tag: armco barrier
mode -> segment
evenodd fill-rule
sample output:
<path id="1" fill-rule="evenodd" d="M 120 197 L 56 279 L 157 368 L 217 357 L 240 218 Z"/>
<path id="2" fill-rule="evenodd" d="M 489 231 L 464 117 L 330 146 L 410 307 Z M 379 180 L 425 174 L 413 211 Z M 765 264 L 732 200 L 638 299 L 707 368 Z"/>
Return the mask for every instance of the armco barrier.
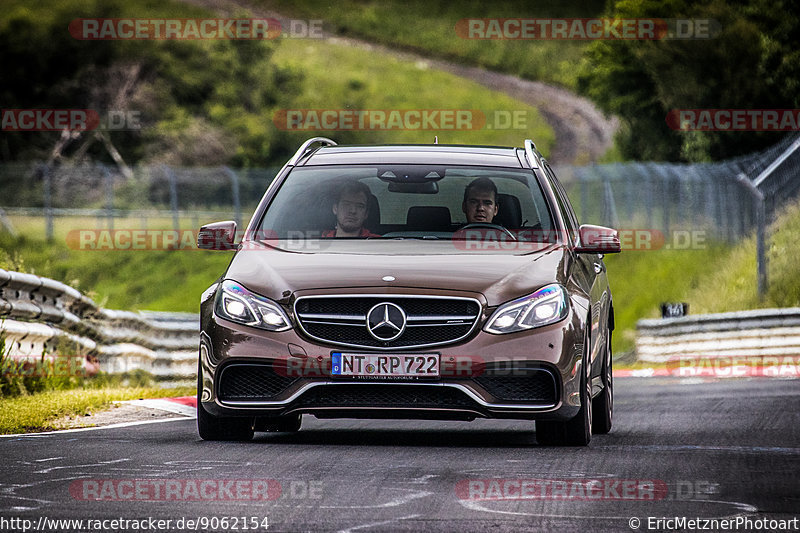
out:
<path id="1" fill-rule="evenodd" d="M 72 287 L 48 278 L 0 269 L 0 329 L 5 337 L 9 358 L 39 360 L 44 352 L 48 358 L 57 357 L 59 346 L 69 346 L 70 353 L 96 358 L 102 371 L 113 373 L 142 369 L 161 379 L 176 381 L 191 380 L 195 377 L 199 339 L 199 315 L 190 313 L 133 312 L 104 309 Z"/>
<path id="2" fill-rule="evenodd" d="M 59 345 L 69 345 L 71 352 L 97 358 L 101 370 L 112 373 L 143 369 L 164 380 L 187 381 L 195 378 L 199 337 L 199 315 L 190 313 L 133 312 L 104 309 L 72 287 L 48 278 L 0 269 L 0 328 L 5 336 L 10 356 L 17 359 L 39 359 L 43 352 L 56 357 Z M 709 357 L 792 356 L 800 354 L 800 308 L 784 308 L 701 315 L 669 319 L 640 320 L 637 324 L 636 353 L 639 361 L 664 362 L 681 357 Z"/>
<path id="3" fill-rule="evenodd" d="M 784 308 L 780 309 L 764 309 L 681 317 L 669 319 L 650 319 L 637 321 L 636 354 L 639 360 L 651 362 L 664 362 L 677 358 L 694 357 L 715 358 L 719 357 L 794 356 L 800 354 L 800 308 Z"/>

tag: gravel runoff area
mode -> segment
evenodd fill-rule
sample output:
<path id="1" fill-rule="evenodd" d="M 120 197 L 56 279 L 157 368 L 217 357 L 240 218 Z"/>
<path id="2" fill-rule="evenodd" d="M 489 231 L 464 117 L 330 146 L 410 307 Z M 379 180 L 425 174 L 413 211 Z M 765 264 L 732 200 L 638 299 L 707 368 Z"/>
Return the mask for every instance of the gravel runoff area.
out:
<path id="1" fill-rule="evenodd" d="M 185 405 L 174 405 L 168 400 L 162 399 L 160 400 L 146 400 L 116 401 L 110 408 L 83 415 L 66 416 L 54 422 L 53 426 L 58 429 L 72 429 L 90 427 L 99 427 L 122 423 L 127 423 L 137 421 L 154 420 L 172 418 L 184 418 L 191 415 L 193 408 Z"/>

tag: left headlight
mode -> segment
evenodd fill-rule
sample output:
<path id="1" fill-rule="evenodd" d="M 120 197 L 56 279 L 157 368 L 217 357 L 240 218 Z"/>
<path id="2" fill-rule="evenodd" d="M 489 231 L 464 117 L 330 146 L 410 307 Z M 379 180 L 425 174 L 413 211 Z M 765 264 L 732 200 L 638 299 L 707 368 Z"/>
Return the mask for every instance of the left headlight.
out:
<path id="1" fill-rule="evenodd" d="M 567 316 L 569 308 L 566 290 L 559 284 L 550 284 L 529 295 L 501 305 L 493 314 L 484 326 L 484 330 L 490 333 L 501 334 L 536 328 L 558 322 Z"/>
<path id="2" fill-rule="evenodd" d="M 288 317 L 281 307 L 275 302 L 267 298 L 251 292 L 238 283 L 231 280 L 225 280 L 218 289 L 215 302 L 215 312 L 218 316 L 237 323 L 276 332 L 288 330 L 292 327 Z"/>

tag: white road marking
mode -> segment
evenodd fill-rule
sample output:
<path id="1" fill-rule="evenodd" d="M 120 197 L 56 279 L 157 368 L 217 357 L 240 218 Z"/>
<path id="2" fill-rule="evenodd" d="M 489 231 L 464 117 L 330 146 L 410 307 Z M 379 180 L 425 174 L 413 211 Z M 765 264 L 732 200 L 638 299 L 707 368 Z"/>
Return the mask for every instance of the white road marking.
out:
<path id="1" fill-rule="evenodd" d="M 467 500 L 460 500 L 459 503 L 464 507 L 471 510 L 490 513 L 523 516 L 529 516 L 545 518 L 553 518 L 584 519 L 588 518 L 606 520 L 615 520 L 622 519 L 627 520 L 631 518 L 630 514 L 623 516 L 604 516 L 598 515 L 596 506 L 592 507 L 591 515 L 580 515 L 533 513 L 517 511 L 496 510 L 483 507 L 479 501 Z M 684 502 L 696 502 L 704 504 L 713 503 L 734 506 L 739 512 L 750 513 L 758 513 L 758 508 L 747 503 L 727 501 L 702 499 L 691 499 Z M 730 519 L 740 515 L 738 514 L 716 517 L 705 517 L 707 518 Z M 542 498 L 533 501 L 543 502 Z M 608 503 L 615 504 L 619 503 L 618 501 Z M 672 501 L 668 503 L 676 503 Z"/>
<path id="2" fill-rule="evenodd" d="M 114 429 L 123 428 L 140 425 L 159 423 L 181 421 L 185 421 L 191 419 L 188 417 L 182 417 L 180 418 L 171 418 L 152 420 L 147 420 L 119 423 L 104 426 L 59 430 L 44 432 L 13 434 L 0 435 L 0 438 L 14 438 L 27 437 L 40 438 L 58 434 L 72 433 L 99 430 Z"/>
<path id="3" fill-rule="evenodd" d="M 418 515 L 410 515 L 379 522 L 367 524 L 351 527 L 347 529 L 341 530 L 337 533 L 348 533 L 356 530 L 374 527 L 386 525 L 402 520 L 417 518 L 422 515 L 416 514 Z"/>
<path id="4" fill-rule="evenodd" d="M 400 506 L 417 499 L 424 498 L 433 495 L 433 492 L 425 491 L 420 491 L 396 498 L 386 503 L 369 505 L 347 506 L 340 505 L 322 506 L 318 506 L 319 508 L 340 509 L 363 509 L 384 508 Z M 402 490 L 409 490 L 407 489 L 399 489 Z"/>
<path id="5" fill-rule="evenodd" d="M 39 470 L 32 472 L 38 474 L 49 473 L 55 470 L 66 470 L 78 468 L 91 468 L 115 464 L 130 461 L 130 459 L 126 458 L 117 459 L 88 464 L 56 466 Z"/>

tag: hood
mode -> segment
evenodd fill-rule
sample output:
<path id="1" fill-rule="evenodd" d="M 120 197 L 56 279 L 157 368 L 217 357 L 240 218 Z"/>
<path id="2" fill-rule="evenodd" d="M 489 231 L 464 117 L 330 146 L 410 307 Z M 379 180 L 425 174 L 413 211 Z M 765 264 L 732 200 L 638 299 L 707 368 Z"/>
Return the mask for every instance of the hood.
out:
<path id="1" fill-rule="evenodd" d="M 251 290 L 275 300 L 285 302 L 297 291 L 315 291 L 353 288 L 396 292 L 429 291 L 452 291 L 484 294 L 490 307 L 524 295 L 546 284 L 556 282 L 564 283 L 565 248 L 551 244 L 537 251 L 515 252 L 503 251 L 481 252 L 454 250 L 452 243 L 409 241 L 357 241 L 325 241 L 325 250 L 294 252 L 260 243 L 249 242 L 247 247 L 238 251 L 231 263 L 225 277 L 237 281 Z M 395 281 L 382 281 L 385 276 L 393 276 Z"/>

